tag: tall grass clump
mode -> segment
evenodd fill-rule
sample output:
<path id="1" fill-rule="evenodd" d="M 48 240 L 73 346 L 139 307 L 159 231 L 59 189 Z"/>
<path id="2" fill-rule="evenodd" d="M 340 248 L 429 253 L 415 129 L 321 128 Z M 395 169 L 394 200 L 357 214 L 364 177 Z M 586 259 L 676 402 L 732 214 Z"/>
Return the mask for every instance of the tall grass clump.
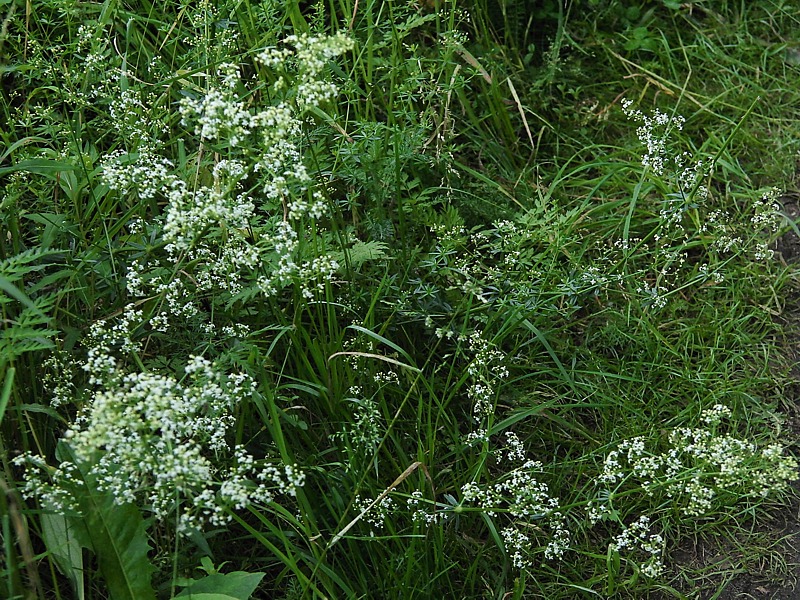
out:
<path id="1" fill-rule="evenodd" d="M 790 504 L 798 469 L 788 417 L 793 412 L 790 303 L 797 275 L 785 242 L 796 227 L 789 210 L 797 138 L 794 93 L 780 86 L 798 68 L 793 41 L 764 41 L 797 23 L 798 11 L 761 2 L 711 9 L 674 3 L 536 2 L 525 8 L 502 2 L 306 2 L 76 3 L 50 0 L 24 10 L 8 3 L 0 35 L 3 93 L 0 230 L 2 532 L 2 584 L 8 598 L 457 598 L 710 597 L 754 560 L 781 555 L 768 515 Z M 690 554 L 728 554 L 723 564 L 697 564 L 682 558 Z M 789 570 L 779 566 L 769 576 L 786 581 Z"/>

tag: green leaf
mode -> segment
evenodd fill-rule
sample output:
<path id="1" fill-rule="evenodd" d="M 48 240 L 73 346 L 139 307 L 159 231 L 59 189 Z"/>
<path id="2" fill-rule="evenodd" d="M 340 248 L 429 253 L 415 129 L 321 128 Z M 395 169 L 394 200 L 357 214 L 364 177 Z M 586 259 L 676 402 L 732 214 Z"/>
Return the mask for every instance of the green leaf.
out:
<path id="1" fill-rule="evenodd" d="M 6 372 L 5 380 L 2 391 L 0 394 L 0 423 L 2 423 L 11 393 L 12 388 L 15 375 L 15 367 L 10 367 Z"/>
<path id="2" fill-rule="evenodd" d="M 347 328 L 360 332 L 377 341 L 388 346 L 396 351 L 412 365 L 414 361 L 408 353 L 398 345 L 384 337 L 366 328 L 358 325 L 351 325 Z M 416 367 L 411 366 L 412 369 L 416 369 Z"/>
<path id="3" fill-rule="evenodd" d="M 11 154 L 18 148 L 28 144 L 36 142 L 39 143 L 45 143 L 48 141 L 44 138 L 38 137 L 33 136 L 31 137 L 25 137 L 16 141 L 17 142 L 12 143 L 0 157 L 0 164 Z"/>
<path id="4" fill-rule="evenodd" d="M 12 282 L 16 282 L 26 275 L 30 273 L 42 270 L 48 264 L 42 261 L 43 258 L 61 255 L 63 251 L 35 247 L 12 256 L 8 257 L 0 261 L 0 276 Z"/>
<path id="5" fill-rule="evenodd" d="M 42 533 L 46 547 L 61 572 L 69 578 L 76 598 L 82 600 L 85 596 L 85 591 L 83 574 L 84 569 L 81 545 L 75 535 L 75 527 L 70 518 L 58 513 L 43 513 L 41 517 Z"/>
<path id="6" fill-rule="evenodd" d="M 238 571 L 226 574 L 215 574 L 209 575 L 193 583 L 174 598 L 191 598 L 195 600 L 248 600 L 264 576 L 264 573 L 250 573 Z"/>
<path id="7" fill-rule="evenodd" d="M 76 494 L 82 517 L 70 517 L 75 526 L 74 533 L 79 543 L 93 552 L 97 559 L 99 571 L 107 586 L 111 600 L 156 600 L 150 581 L 154 569 L 148 557 L 150 546 L 146 531 L 147 525 L 136 505 L 131 504 L 117 505 L 111 493 L 98 491 L 96 479 L 88 474 L 86 466 L 79 466 L 86 485 L 81 494 Z M 70 453 L 69 449 L 61 447 Z"/>
<path id="8" fill-rule="evenodd" d="M 346 251 L 349 262 L 353 269 L 357 269 L 367 261 L 378 260 L 385 258 L 387 254 L 388 247 L 385 243 L 377 241 L 372 241 L 364 242 L 359 240 L 353 244 L 353 246 Z M 345 260 L 345 252 L 334 252 L 332 255 L 334 259 L 341 263 Z"/>
<path id="9" fill-rule="evenodd" d="M 8 295 L 29 308 L 36 309 L 36 307 L 32 301 L 8 279 L 0 275 L 0 291 L 4 292 Z"/>
<path id="10" fill-rule="evenodd" d="M 63 424 L 67 425 L 67 420 L 54 409 L 50 406 L 39 404 L 32 404 L 26 403 L 18 406 L 18 410 L 23 411 L 44 414 Z"/>
<path id="11" fill-rule="evenodd" d="M 23 171 L 55 177 L 59 173 L 67 171 L 75 170 L 76 166 L 69 163 L 45 159 L 31 159 L 21 161 L 13 166 L 0 168 L 0 176 L 13 172 L 19 171 Z"/>
<path id="12" fill-rule="evenodd" d="M 607 575 L 606 592 L 609 596 L 614 595 L 616 588 L 616 580 L 620 570 L 620 556 L 618 551 L 609 543 L 607 554 Z"/>

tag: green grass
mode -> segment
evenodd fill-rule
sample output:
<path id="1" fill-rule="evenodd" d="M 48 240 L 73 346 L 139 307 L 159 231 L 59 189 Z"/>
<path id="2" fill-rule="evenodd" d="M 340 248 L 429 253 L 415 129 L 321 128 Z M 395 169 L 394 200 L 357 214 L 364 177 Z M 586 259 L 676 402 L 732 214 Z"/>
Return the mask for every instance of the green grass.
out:
<path id="1" fill-rule="evenodd" d="M 796 225 L 771 206 L 796 189 L 800 97 L 797 88 L 800 10 L 785 1 L 694 3 L 549 2 L 332 0 L 328 2 L 76 3 L 0 3 L 0 137 L 0 379 L 1 588 L 9 598 L 170 598 L 213 592 L 239 598 L 712 598 L 741 574 L 762 575 L 775 587 L 789 586 L 794 566 L 774 518 L 792 504 L 797 438 L 793 434 L 796 265 L 768 251 Z M 351 50 L 331 52 L 316 76 L 290 56 L 273 66 L 258 58 L 264 48 L 296 49 L 289 35 L 340 33 L 352 40 Z M 683 184 L 673 162 L 661 173 L 641 162 L 646 151 L 622 100 L 647 118 L 666 114 L 663 156 L 705 165 Z M 196 442 L 198 450 L 186 468 L 203 459 L 214 469 L 181 490 L 179 474 L 158 482 L 153 474 Z M 178 518 L 210 480 L 220 519 L 183 530 Z M 237 131 L 236 119 L 277 107 L 297 118 L 292 133 L 277 133 L 274 121 Z M 250 495 L 262 470 L 272 491 L 237 506 L 219 482 L 239 480 Z M 124 444 L 96 426 L 105 397 L 128 429 Z M 196 130 L 214 111 L 199 104 L 220 89 L 229 113 L 202 138 Z M 303 81 L 336 84 L 333 97 L 303 106 Z M 612 478 L 608 457 L 636 437 L 643 441 Z M 154 418 L 148 411 L 162 392 L 147 374 L 164 377 L 174 394 Z M 186 366 L 199 354 L 221 375 L 198 379 Z M 643 516 L 650 521 L 633 548 L 619 537 Z M 170 227 L 205 202 L 207 212 L 184 224 L 185 245 Z M 75 503 L 59 513 L 48 492 L 71 493 Z M 685 486 L 693 481 L 712 495 L 699 506 Z M 224 444 L 211 447 L 210 427 L 225 422 Z M 731 410 L 719 423 L 702 421 L 717 404 Z M 285 479 L 290 464 L 306 477 L 293 491 Z M 240 161 L 244 175 L 219 173 L 221 161 Z M 130 496 L 103 485 L 102 476 L 128 483 Z M 293 147 L 278 154 L 279 169 L 264 156 L 282 142 Z M 253 384 L 228 397 L 240 372 Z M 48 466 L 23 468 L 24 456 L 41 456 Z M 140 443 L 141 454 L 128 464 L 121 452 Z M 248 472 L 234 448 L 256 459 Z M 226 64 L 240 69 L 224 88 Z M 172 424 L 196 427 L 169 438 Z M 113 183 L 112 168 L 134 181 Z M 525 457 L 505 457 L 518 443 Z M 96 356 L 116 361 L 104 371 Z"/>

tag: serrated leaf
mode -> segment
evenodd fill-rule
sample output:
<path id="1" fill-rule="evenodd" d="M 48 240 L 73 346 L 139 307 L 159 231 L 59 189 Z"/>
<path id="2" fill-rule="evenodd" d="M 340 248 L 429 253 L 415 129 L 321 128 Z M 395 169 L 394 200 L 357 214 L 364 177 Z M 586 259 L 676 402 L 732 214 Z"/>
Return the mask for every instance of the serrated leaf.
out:
<path id="1" fill-rule="evenodd" d="M 248 302 L 262 293 L 259 287 L 254 285 L 243 288 L 239 293 L 238 293 L 229 298 L 226 304 L 226 308 L 229 309 L 236 303 L 247 304 Z"/>
<path id="2" fill-rule="evenodd" d="M 379 241 L 372 240 L 367 242 L 358 241 L 350 248 L 346 250 L 348 260 L 353 269 L 356 269 L 366 262 L 372 260 L 378 260 L 387 257 L 388 246 L 384 243 Z M 334 252 L 330 255 L 337 261 L 344 264 L 345 253 L 341 252 Z"/>
<path id="3" fill-rule="evenodd" d="M 239 571 L 225 574 L 212 574 L 198 580 L 173 598 L 176 600 L 180 598 L 190 598 L 194 600 L 248 600 L 264 576 L 264 573 L 250 573 Z"/>
<path id="4" fill-rule="evenodd" d="M 13 282 L 19 281 L 21 277 L 31 272 L 38 271 L 44 268 L 46 264 L 42 262 L 36 263 L 46 257 L 62 254 L 65 251 L 35 247 L 6 258 L 0 261 L 0 276 L 4 277 Z"/>
<path id="5" fill-rule="evenodd" d="M 32 352 L 51 349 L 55 346 L 53 343 L 40 336 L 28 339 L 16 339 L 12 340 L 6 339 L 0 339 L 0 366 L 16 357 L 28 352 Z"/>

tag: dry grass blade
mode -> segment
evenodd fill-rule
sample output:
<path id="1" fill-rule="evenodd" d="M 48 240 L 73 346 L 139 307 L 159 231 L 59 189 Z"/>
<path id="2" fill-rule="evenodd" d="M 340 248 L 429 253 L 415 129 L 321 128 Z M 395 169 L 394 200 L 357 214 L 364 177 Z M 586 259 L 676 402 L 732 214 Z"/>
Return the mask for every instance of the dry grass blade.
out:
<path id="1" fill-rule="evenodd" d="M 366 357 L 367 358 L 373 358 L 399 366 L 416 372 L 420 372 L 418 368 L 412 366 L 394 359 L 379 354 L 349 351 L 343 351 L 341 352 L 337 352 L 331 355 L 328 359 L 328 361 L 336 357 L 345 355 Z"/>
<path id="2" fill-rule="evenodd" d="M 392 484 L 388 487 L 379 495 L 351 521 L 330 540 L 329 548 L 335 544 L 375 506 L 383 500 L 390 492 L 407 478 L 420 467 L 424 470 L 427 478 L 430 482 L 430 476 L 427 471 L 427 469 L 423 463 L 417 461 L 412 464 L 392 482 Z"/>

